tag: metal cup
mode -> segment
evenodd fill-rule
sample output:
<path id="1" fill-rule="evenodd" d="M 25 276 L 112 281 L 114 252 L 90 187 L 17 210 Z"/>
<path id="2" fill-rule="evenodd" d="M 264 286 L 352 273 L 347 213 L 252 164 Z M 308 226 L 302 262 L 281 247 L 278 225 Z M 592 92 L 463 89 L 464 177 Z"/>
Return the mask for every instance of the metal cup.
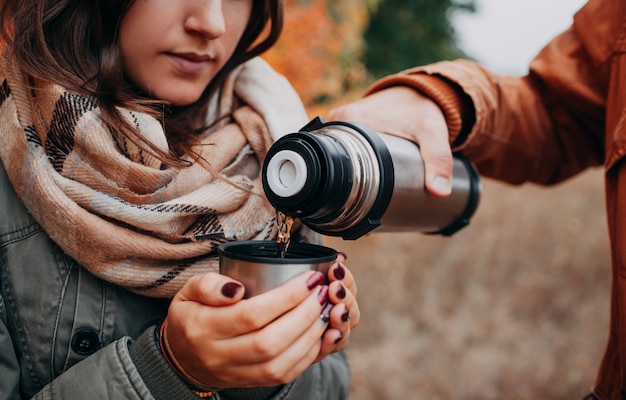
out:
<path id="1" fill-rule="evenodd" d="M 338 254 L 336 250 L 320 245 L 301 243 L 291 243 L 283 258 L 278 255 L 278 249 L 276 241 L 265 241 L 252 240 L 248 241 L 235 241 L 222 244 L 218 247 L 220 273 L 241 282 L 245 288 L 245 299 L 254 296 L 280 286 L 295 276 L 308 271 L 320 271 L 326 275 L 330 267 L 335 261 Z"/>

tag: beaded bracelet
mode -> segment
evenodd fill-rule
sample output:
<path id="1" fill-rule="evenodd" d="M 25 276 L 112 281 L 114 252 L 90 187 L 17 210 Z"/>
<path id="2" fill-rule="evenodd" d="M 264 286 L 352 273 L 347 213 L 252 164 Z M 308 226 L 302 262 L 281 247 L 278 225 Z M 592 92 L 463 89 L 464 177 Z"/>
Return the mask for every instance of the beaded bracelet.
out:
<path id="1" fill-rule="evenodd" d="M 204 392 L 196 391 L 195 390 L 193 391 L 196 396 L 200 398 L 209 398 L 213 396 L 216 392 L 211 391 L 207 392 Z"/>

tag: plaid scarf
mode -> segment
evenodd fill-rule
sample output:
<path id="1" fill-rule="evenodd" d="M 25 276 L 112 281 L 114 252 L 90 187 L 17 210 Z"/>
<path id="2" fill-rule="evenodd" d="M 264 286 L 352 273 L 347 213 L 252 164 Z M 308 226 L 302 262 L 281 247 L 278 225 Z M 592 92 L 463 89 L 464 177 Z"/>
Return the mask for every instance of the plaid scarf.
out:
<path id="1" fill-rule="evenodd" d="M 259 173 L 266 151 L 277 136 L 298 130 L 307 120 L 305 111 L 291 86 L 260 59 L 251 60 L 236 70 L 213 101 L 210 116 L 232 114 L 233 118 L 201 138 L 202 145 L 196 149 L 215 171 L 220 171 L 221 180 L 197 162 L 185 168 L 164 168 L 162 162 L 131 143 L 119 144 L 105 125 L 95 99 L 68 92 L 61 87 L 47 83 L 28 81 L 5 53 L 0 60 L 0 158 L 17 193 L 30 212 L 54 242 L 97 277 L 143 295 L 155 297 L 172 297 L 192 275 L 218 270 L 217 245 L 229 240 L 268 239 L 275 237 L 275 212 L 264 198 Z M 157 120 L 145 114 L 123 110 L 123 114 L 147 140 L 162 149 L 168 149 L 162 126 Z"/>

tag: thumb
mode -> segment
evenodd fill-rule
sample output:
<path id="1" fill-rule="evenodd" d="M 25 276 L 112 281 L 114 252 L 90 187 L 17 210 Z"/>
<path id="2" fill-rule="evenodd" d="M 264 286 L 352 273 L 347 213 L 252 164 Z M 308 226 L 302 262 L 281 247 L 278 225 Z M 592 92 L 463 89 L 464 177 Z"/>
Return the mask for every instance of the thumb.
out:
<path id="1" fill-rule="evenodd" d="M 423 148 L 422 155 L 424 161 L 425 175 L 425 184 L 428 191 L 432 194 L 438 197 L 445 197 L 451 194 L 452 186 L 453 162 L 452 152 L 448 149 L 439 152 L 433 151 L 427 148 Z"/>
<path id="2" fill-rule="evenodd" d="M 175 298 L 180 301 L 191 301 L 210 306 L 224 306 L 234 304 L 243 298 L 245 292 L 245 288 L 240 282 L 236 281 L 229 277 L 215 273 L 205 273 L 207 274 L 198 275 L 190 279 L 178 293 Z"/>

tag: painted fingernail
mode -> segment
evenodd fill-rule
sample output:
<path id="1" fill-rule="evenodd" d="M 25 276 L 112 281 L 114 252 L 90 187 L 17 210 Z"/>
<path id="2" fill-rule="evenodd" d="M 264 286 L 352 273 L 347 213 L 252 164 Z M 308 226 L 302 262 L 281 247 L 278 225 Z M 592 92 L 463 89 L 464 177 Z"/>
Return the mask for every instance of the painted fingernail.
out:
<path id="1" fill-rule="evenodd" d="M 222 287 L 221 291 L 224 296 L 228 298 L 234 298 L 236 295 L 243 287 L 242 285 L 236 282 L 226 282 Z"/>
<path id="2" fill-rule="evenodd" d="M 342 300 L 346 298 L 347 293 L 345 288 L 342 284 L 338 290 L 337 289 L 336 295 L 338 299 Z"/>
<path id="3" fill-rule="evenodd" d="M 324 275 L 321 272 L 317 272 L 311 276 L 306 282 L 308 290 L 311 290 L 316 287 L 323 283 L 324 279 Z"/>
<path id="4" fill-rule="evenodd" d="M 347 261 L 348 257 L 346 253 L 342 251 L 338 251 L 338 254 L 342 255 L 345 261 L 346 259 Z"/>
<path id="5" fill-rule="evenodd" d="M 328 301 L 328 295 L 329 291 L 328 286 L 322 286 L 318 294 L 318 301 L 319 301 L 321 305 L 325 305 Z"/>
<path id="6" fill-rule="evenodd" d="M 346 272 L 344 267 L 340 262 L 335 269 L 334 268 L 333 273 L 334 275 L 337 280 L 341 280 L 345 278 Z"/>
<path id="7" fill-rule="evenodd" d="M 343 315 L 342 313 L 341 319 L 344 324 L 350 320 L 350 314 L 349 309 L 346 309 L 346 310 Z"/>
<path id="8" fill-rule="evenodd" d="M 344 334 L 342 331 L 339 336 L 335 341 L 334 343 L 335 345 L 339 343 L 344 338 Z"/>
<path id="9" fill-rule="evenodd" d="M 320 317 L 321 319 L 324 323 L 328 323 L 330 319 L 330 312 L 334 305 L 331 303 L 327 303 L 322 310 Z"/>

